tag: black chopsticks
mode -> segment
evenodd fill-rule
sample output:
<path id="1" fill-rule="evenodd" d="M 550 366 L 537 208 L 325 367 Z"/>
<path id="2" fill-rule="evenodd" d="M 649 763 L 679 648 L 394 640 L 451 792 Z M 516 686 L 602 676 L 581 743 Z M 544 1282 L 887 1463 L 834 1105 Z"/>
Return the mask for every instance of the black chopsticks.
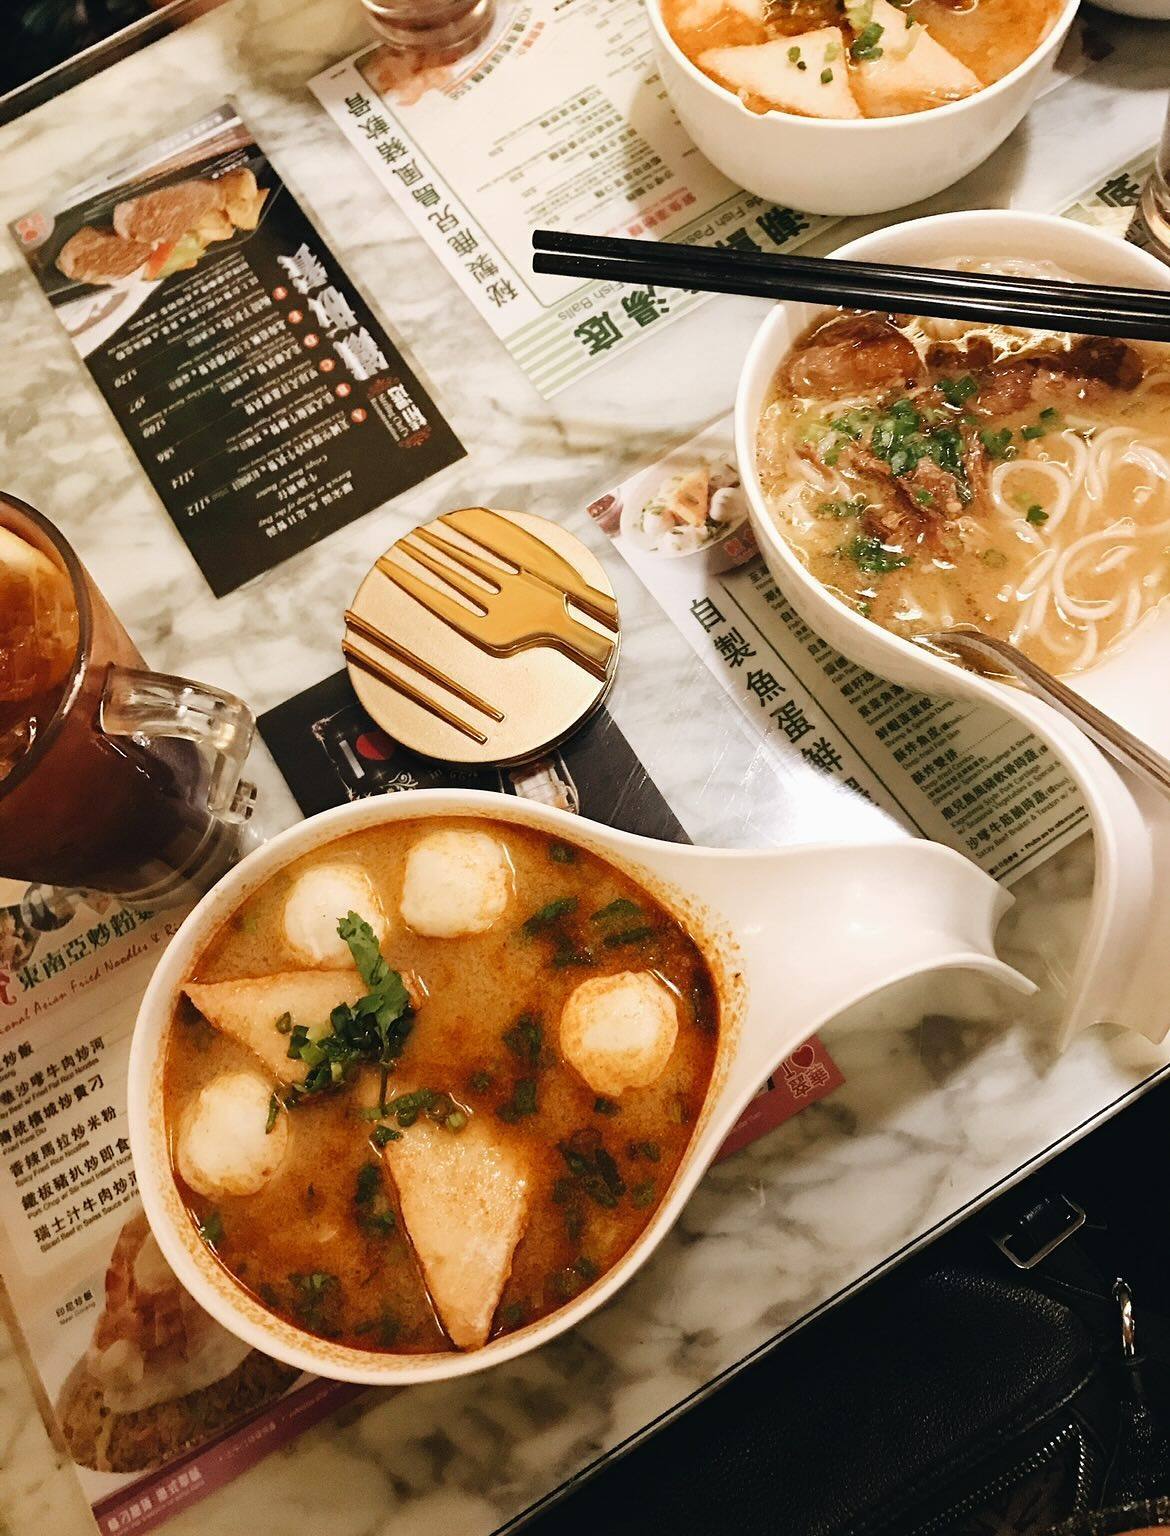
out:
<path id="1" fill-rule="evenodd" d="M 1007 324 L 1036 329 L 1170 342 L 1170 291 L 819 258 L 779 255 L 674 243 L 539 230 L 533 234 L 533 271 L 647 287 L 669 287 L 900 313 L 912 312 L 942 318 Z"/>

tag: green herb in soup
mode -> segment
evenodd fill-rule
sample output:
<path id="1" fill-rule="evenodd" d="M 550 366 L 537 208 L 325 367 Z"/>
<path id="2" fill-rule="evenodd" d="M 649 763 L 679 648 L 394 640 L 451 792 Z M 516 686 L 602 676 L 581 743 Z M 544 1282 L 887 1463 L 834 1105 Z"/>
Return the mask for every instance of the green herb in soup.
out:
<path id="1" fill-rule="evenodd" d="M 710 1083 L 718 1044 L 718 997 L 710 969 L 688 932 L 645 889 L 587 850 L 510 823 L 458 818 L 402 822 L 348 836 L 295 862 L 249 896 L 247 925 L 228 919 L 196 962 L 168 1041 L 164 1103 L 176 1181 L 200 1234 L 219 1262 L 265 1306 L 302 1330 L 363 1350 L 411 1353 L 470 1348 L 538 1320 L 591 1286 L 635 1241 L 673 1181 Z M 635 1068 L 613 1041 L 631 1015 L 648 1050 Z"/>

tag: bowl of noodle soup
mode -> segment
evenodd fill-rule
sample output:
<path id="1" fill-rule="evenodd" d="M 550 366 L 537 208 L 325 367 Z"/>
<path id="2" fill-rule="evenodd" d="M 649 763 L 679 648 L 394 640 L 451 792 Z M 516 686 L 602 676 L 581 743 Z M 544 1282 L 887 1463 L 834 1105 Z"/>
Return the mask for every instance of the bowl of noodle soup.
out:
<path id="1" fill-rule="evenodd" d="M 1105 709 L 1133 724 L 1133 681 L 1170 648 L 1170 346 L 1026 331 L 1002 325 L 822 310 L 808 305 L 782 305 L 769 316 L 751 348 L 737 400 L 737 449 L 757 538 L 779 582 L 803 615 L 847 654 L 908 685 L 955 692 L 956 669 L 913 643 L 915 635 L 964 623 L 1008 640 Z M 853 257 L 1170 288 L 1170 271 L 1140 250 L 1081 224 L 1053 217 L 1001 211 L 940 216 L 892 227 L 841 249 Z"/>
<path id="2" fill-rule="evenodd" d="M 801 618 L 853 662 L 911 690 L 994 704 L 1022 723 L 1052 751 L 1077 785 L 1092 820 L 1096 865 L 1091 911 L 1070 992 L 1081 997 L 1066 1032 L 1121 1013 L 1155 894 L 1151 860 L 1164 833 L 1170 857 L 1170 816 L 1119 774 L 1069 722 L 1007 681 L 975 674 L 915 643 L 914 634 L 963 622 L 1012 640 L 1076 691 L 1164 754 L 1170 755 L 1170 715 L 1160 703 L 1160 683 L 1170 664 L 1170 348 L 882 315 L 848 315 L 806 304 L 776 304 L 758 331 L 745 362 L 736 401 L 736 447 L 754 534 L 776 582 Z M 892 226 L 841 247 L 838 256 L 942 267 L 960 266 L 1170 289 L 1170 269 L 1136 247 L 1084 224 L 1049 215 L 997 210 L 946 214 Z"/>

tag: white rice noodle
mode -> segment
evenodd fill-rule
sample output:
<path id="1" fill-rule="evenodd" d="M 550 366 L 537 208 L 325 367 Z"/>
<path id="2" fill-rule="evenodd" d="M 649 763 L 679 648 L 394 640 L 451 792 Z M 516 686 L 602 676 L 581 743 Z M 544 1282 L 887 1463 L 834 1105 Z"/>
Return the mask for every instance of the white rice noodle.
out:
<path id="1" fill-rule="evenodd" d="M 1026 636 L 1041 640 L 1052 653 L 1071 656 L 1069 670 L 1084 670 L 1103 652 L 1125 639 L 1145 616 L 1142 572 L 1160 555 L 1170 526 L 1170 462 L 1159 441 L 1136 437 L 1132 428 L 1120 424 L 1103 430 L 1088 441 L 1067 430 L 1061 436 L 1069 461 L 1018 458 L 995 466 L 988 488 L 997 513 L 1019 534 L 1039 532 L 1043 552 L 1030 562 L 1016 591 L 1021 610 L 1011 636 L 1014 644 Z M 1055 490 L 1046 521 L 1032 529 L 1011 502 L 1013 480 L 1023 473 L 1048 479 Z M 1102 503 L 1108 504 L 1112 491 L 1132 515 L 1121 516 L 1106 528 L 1083 531 L 1099 518 Z M 1111 483 L 1125 465 L 1140 470 L 1149 482 L 1120 494 Z M 1117 585 L 1109 597 L 1090 597 L 1084 593 L 1084 580 L 1117 574 Z M 1063 537 L 1052 540 L 1063 527 Z"/>

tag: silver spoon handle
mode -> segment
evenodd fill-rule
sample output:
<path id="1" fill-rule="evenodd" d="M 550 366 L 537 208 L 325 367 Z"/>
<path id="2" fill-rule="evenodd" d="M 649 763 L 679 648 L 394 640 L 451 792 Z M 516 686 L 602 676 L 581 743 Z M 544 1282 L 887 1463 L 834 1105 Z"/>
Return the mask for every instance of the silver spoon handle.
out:
<path id="1" fill-rule="evenodd" d="M 934 648 L 973 662 L 975 671 L 986 672 L 990 661 L 994 669 L 1007 672 L 1035 696 L 1041 699 L 1074 724 L 1108 754 L 1164 794 L 1170 796 L 1170 761 L 1035 663 L 1010 643 L 991 636 L 961 631 L 948 631 L 919 638 Z"/>

